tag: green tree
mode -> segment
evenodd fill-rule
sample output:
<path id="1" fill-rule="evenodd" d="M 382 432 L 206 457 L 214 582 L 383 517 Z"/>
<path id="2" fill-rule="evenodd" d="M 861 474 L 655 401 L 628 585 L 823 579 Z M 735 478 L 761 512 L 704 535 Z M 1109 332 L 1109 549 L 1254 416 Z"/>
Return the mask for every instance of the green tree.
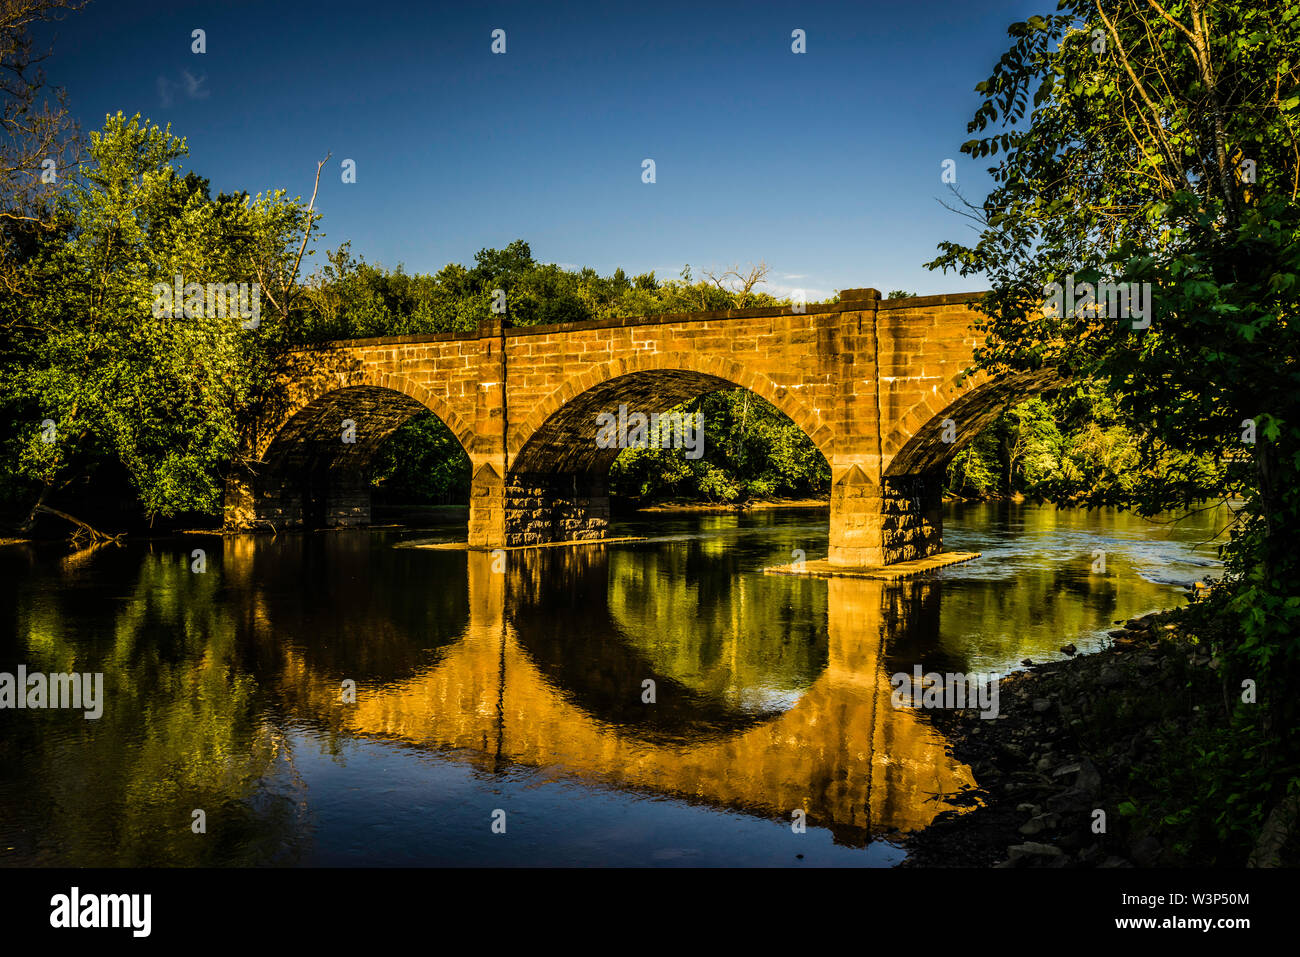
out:
<path id="1" fill-rule="evenodd" d="M 1212 817 L 1257 820 L 1262 801 L 1280 798 L 1298 767 L 1296 738 L 1285 735 L 1297 716 L 1292 689 L 1300 671 L 1300 564 L 1291 541 L 1300 518 L 1300 227 L 1300 5 L 1292 0 L 1263 4 L 1206 0 L 1062 0 L 1057 12 L 1010 26 L 1011 46 L 977 90 L 983 97 L 961 150 L 976 159 L 991 158 L 994 187 L 981 204 L 966 204 L 982 228 L 975 244 L 943 243 L 932 267 L 988 277 L 992 290 L 982 304 L 987 342 L 977 361 L 991 372 L 1055 367 L 1064 379 L 1102 384 L 1118 419 L 1136 438 L 1135 465 L 1116 456 L 1106 468 L 1129 470 L 1128 502 L 1144 513 L 1189 507 L 1204 497 L 1240 495 L 1246 502 L 1227 548 L 1230 576 L 1200 617 L 1230 664 L 1225 689 L 1245 677 L 1260 683 L 1262 708 L 1238 708 L 1237 717 L 1255 727 L 1260 774 L 1248 784 L 1223 781 L 1219 753 L 1187 754 L 1213 781 L 1190 799 L 1220 802 Z M 1139 317 L 1122 314 L 1118 295 L 1101 296 L 1098 284 L 1139 293 Z M 1103 307 L 1071 306 L 1063 290 L 1089 283 Z M 1232 614 L 1220 631 L 1211 630 L 1210 611 Z M 1240 739 L 1225 740 L 1226 749 L 1240 754 Z"/>
<path id="2" fill-rule="evenodd" d="M 996 187 L 976 211 L 984 226 L 975 246 L 945 243 L 932 267 L 989 275 L 993 289 L 985 302 L 987 343 L 978 356 L 985 368 L 1025 370 L 1053 364 L 1068 378 L 1103 382 L 1118 412 L 1139 437 L 1140 462 L 1157 480 L 1134 488 L 1134 504 L 1147 512 L 1188 505 L 1207 494 L 1238 493 L 1250 502 L 1233 545 L 1250 642 L 1300 660 L 1300 600 L 1291 601 L 1297 571 L 1288 539 L 1300 511 L 1300 347 L 1294 322 L 1300 261 L 1300 151 L 1296 149 L 1300 32 L 1297 6 L 1178 2 L 1168 6 L 1112 0 L 1099 4 L 1066 0 L 1061 14 L 1012 25 L 1013 46 L 977 90 L 985 96 L 969 130 L 987 134 L 961 147 L 974 158 L 999 156 L 992 168 Z M 1043 308 L 1052 285 L 1101 281 L 1152 289 L 1150 326 L 1100 310 Z M 1206 487 L 1187 455 L 1243 460 L 1222 486 Z"/>
<path id="3" fill-rule="evenodd" d="M 11 296 L 31 295 L 22 280 L 21 267 L 39 237 L 57 228 L 54 204 L 60 179 L 76 166 L 82 144 L 77 126 L 66 107 L 64 91 L 48 89 L 38 65 L 43 57 L 36 52 L 31 30 L 34 24 L 57 21 L 64 10 L 77 10 L 84 4 L 79 0 L 3 0 L 0 4 L 0 286 Z"/>
<path id="4" fill-rule="evenodd" d="M 26 524 L 57 493 L 102 460 L 117 460 L 127 473 L 148 516 L 219 510 L 223 473 L 235 454 L 241 417 L 264 384 L 276 343 L 286 340 L 285 286 L 265 285 L 265 298 L 252 295 L 259 276 L 285 277 L 306 222 L 301 206 L 279 194 L 210 197 L 206 180 L 176 168 L 187 146 L 167 129 L 117 113 L 90 137 L 88 161 L 58 197 L 58 233 L 42 242 L 24 265 L 25 281 L 35 294 L 6 304 L 6 320 L 15 333 L 5 353 L 1 399 L 19 423 L 16 471 L 31 482 L 37 499 Z M 158 289 L 172 289 L 177 276 L 204 289 L 195 300 L 161 302 Z M 229 284 L 247 283 L 246 316 L 230 313 Z M 262 325 L 252 329 L 254 302 L 261 309 Z M 223 287 L 209 304 L 208 283 Z"/>

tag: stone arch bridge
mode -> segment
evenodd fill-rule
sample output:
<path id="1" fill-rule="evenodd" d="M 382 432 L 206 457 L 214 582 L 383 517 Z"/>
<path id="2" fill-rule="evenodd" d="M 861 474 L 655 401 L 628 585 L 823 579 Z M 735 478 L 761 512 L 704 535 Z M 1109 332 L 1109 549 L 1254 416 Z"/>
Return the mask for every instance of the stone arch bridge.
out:
<path id="1" fill-rule="evenodd" d="M 405 420 L 428 409 L 446 424 L 470 457 L 472 473 L 469 526 L 470 548 L 496 548 L 604 538 L 609 520 L 607 474 L 619 450 L 597 444 L 597 416 L 625 405 L 632 412 L 661 413 L 703 393 L 740 386 L 766 399 L 804 430 L 829 463 L 831 474 L 829 562 L 847 566 L 873 566 L 926 557 L 941 550 L 941 479 L 950 459 L 1013 399 L 1051 385 L 1048 374 L 992 379 L 985 373 L 967 374 L 978 338 L 972 304 L 980 293 L 883 300 L 874 288 L 842 291 L 839 303 L 682 314 L 543 326 L 505 327 L 499 319 L 484 322 L 473 334 L 437 334 L 349 340 L 291 354 L 280 371 L 277 405 L 263 414 L 246 439 L 245 458 L 254 465 L 231 476 L 226 489 L 225 523 L 227 530 L 368 524 L 370 517 L 369 468 L 379 447 Z"/>

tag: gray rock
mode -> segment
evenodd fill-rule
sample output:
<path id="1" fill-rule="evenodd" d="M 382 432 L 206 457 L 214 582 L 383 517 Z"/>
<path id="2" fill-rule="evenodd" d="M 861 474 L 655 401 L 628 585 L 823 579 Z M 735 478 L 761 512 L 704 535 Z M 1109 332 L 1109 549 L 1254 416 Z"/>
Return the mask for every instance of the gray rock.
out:
<path id="1" fill-rule="evenodd" d="M 1058 845 L 1069 853 L 1073 853 L 1078 851 L 1083 846 L 1085 839 L 1083 835 L 1076 831 L 1072 831 L 1065 834 L 1057 840 Z"/>
<path id="2" fill-rule="evenodd" d="M 1113 664 L 1108 663 L 1101 670 L 1097 677 L 1097 682 L 1104 687 L 1116 687 L 1124 682 L 1123 676 L 1118 668 Z"/>
<path id="3" fill-rule="evenodd" d="M 1101 789 L 1101 777 L 1099 771 L 1087 757 L 1081 758 L 1078 764 L 1079 769 L 1075 782 L 1075 788 L 1089 795 L 1096 795 Z"/>
<path id="4" fill-rule="evenodd" d="M 1090 810 L 1092 803 L 1088 795 L 1076 788 L 1072 788 L 1052 795 L 1046 800 L 1047 810 L 1068 814 L 1078 814 Z"/>
<path id="5" fill-rule="evenodd" d="M 1052 845 L 1032 842 L 1027 842 L 1022 844 L 1012 845 L 1007 848 L 1008 858 L 1013 863 L 1042 863 L 1065 857 L 1064 852 L 1059 848 Z"/>
<path id="6" fill-rule="evenodd" d="M 1035 815 L 1018 829 L 1021 834 L 1027 836 L 1033 836 L 1058 827 L 1060 822 L 1060 815 L 1053 813 Z"/>
<path id="7" fill-rule="evenodd" d="M 1153 867 L 1158 866 L 1162 848 L 1158 840 L 1150 836 L 1146 836 L 1137 841 L 1131 848 L 1131 853 L 1134 861 L 1141 867 Z"/>

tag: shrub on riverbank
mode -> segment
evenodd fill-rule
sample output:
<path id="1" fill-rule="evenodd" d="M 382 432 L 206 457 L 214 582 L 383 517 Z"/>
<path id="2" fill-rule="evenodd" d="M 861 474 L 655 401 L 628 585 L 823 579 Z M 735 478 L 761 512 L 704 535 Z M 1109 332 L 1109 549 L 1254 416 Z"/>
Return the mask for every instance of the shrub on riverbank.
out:
<path id="1" fill-rule="evenodd" d="M 1300 864 L 1294 821 L 1283 830 L 1283 820 L 1300 796 L 1300 766 L 1292 750 L 1279 743 L 1275 699 L 1291 693 L 1244 665 L 1231 653 L 1240 643 L 1239 624 L 1225 589 L 1190 608 L 1180 619 L 1180 632 L 1162 651 L 1177 664 L 1182 687 L 1176 695 L 1139 697 L 1140 705 L 1092 731 L 1094 741 L 1146 731 L 1153 744 L 1145 758 L 1133 764 L 1128 784 L 1130 799 L 1119 807 L 1138 829 L 1158 841 L 1174 864 L 1241 866 L 1251 859 L 1260 866 L 1273 866 L 1268 856 L 1279 856 L 1289 865 Z"/>

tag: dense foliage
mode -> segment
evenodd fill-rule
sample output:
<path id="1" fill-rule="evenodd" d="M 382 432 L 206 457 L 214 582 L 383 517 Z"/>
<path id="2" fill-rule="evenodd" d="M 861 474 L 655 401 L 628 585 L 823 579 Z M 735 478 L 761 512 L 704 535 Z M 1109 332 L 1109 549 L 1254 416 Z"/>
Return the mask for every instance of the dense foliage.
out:
<path id="1" fill-rule="evenodd" d="M 0 404 L 10 425 L 3 453 L 10 497 L 34 494 L 39 505 L 106 461 L 126 473 L 146 515 L 168 516 L 187 511 L 218 512 L 224 473 L 237 449 L 240 420 L 255 400 L 285 329 L 268 298 L 258 328 L 246 328 L 241 313 L 203 307 L 160 314 L 157 286 L 221 283 L 254 283 L 274 272 L 283 273 L 303 218 L 299 205 L 282 196 L 210 195 L 207 181 L 192 173 L 180 174 L 175 162 L 187 153 L 185 142 L 164 129 L 118 113 L 89 137 L 88 158 L 51 201 L 51 227 L 32 237 L 13 279 L 18 293 L 0 304 L 0 321 L 7 333 L 0 355 Z"/>
<path id="2" fill-rule="evenodd" d="M 702 457 L 692 460 L 676 449 L 629 449 L 622 452 L 611 470 L 611 491 L 648 502 L 666 498 L 683 498 L 718 503 L 741 502 L 752 499 L 793 498 L 823 496 L 829 493 L 830 466 L 801 429 L 766 401 L 744 389 L 717 392 L 682 407 L 684 411 L 703 412 L 705 443 Z"/>
<path id="3" fill-rule="evenodd" d="M 662 280 L 652 272 L 629 278 L 621 268 L 604 278 L 593 269 L 570 270 L 535 260 L 528 244 L 519 239 L 503 249 L 480 249 L 471 268 L 451 263 L 435 274 L 407 274 L 401 265 L 391 271 L 355 258 L 347 242 L 327 255 L 328 263 L 305 284 L 306 341 L 475 330 L 480 321 L 493 318 L 494 290 L 505 291 L 505 315 L 513 326 L 596 320 L 605 318 L 774 305 L 783 301 L 757 291 L 739 292 L 704 278 L 694 282 L 688 265 L 678 279 Z"/>
<path id="4" fill-rule="evenodd" d="M 1210 489 L 1225 471 L 1208 457 L 1166 452 L 1152 462 L 1143 463 L 1139 448 L 1141 437 L 1125 424 L 1110 394 L 1095 382 L 1034 397 L 1011 408 L 955 455 L 948 471 L 947 484 L 952 493 L 965 499 L 1016 495 L 1068 505 L 1128 507 L 1146 483 L 1155 482 L 1175 467 Z"/>
<path id="5" fill-rule="evenodd" d="M 1234 728 L 1248 727 L 1260 773 L 1236 784 L 1222 779 L 1223 755 L 1241 752 L 1240 733 L 1183 756 L 1213 783 L 1177 799 L 1206 805 L 1190 813 L 1196 820 L 1256 819 L 1268 804 L 1300 793 L 1300 744 L 1289 733 L 1296 715 L 1292 689 L 1300 671 L 1300 562 L 1290 541 L 1300 518 L 1300 342 L 1295 321 L 1300 284 L 1300 4 L 1172 0 L 1166 5 L 1138 0 L 1062 0 L 1056 13 L 1012 25 L 1012 45 L 978 89 L 984 99 L 968 129 L 977 136 L 961 148 L 974 158 L 992 158 L 993 191 L 979 204 L 967 204 L 981 231 L 975 244 L 945 243 L 933 266 L 990 278 L 992 291 L 985 301 L 987 344 L 978 358 L 987 369 L 1021 371 L 1053 366 L 1067 379 L 1102 382 L 1118 420 L 1137 437 L 1128 498 L 1142 512 L 1188 506 L 1204 496 L 1237 496 L 1245 501 L 1227 551 L 1230 575 L 1203 612 L 1203 631 L 1225 658 L 1224 699 Z M 1102 308 L 1069 308 L 1057 295 L 1064 287 L 1101 282 L 1150 295 L 1139 321 L 1108 300 Z M 1258 685 L 1259 706 L 1248 699 Z"/>

